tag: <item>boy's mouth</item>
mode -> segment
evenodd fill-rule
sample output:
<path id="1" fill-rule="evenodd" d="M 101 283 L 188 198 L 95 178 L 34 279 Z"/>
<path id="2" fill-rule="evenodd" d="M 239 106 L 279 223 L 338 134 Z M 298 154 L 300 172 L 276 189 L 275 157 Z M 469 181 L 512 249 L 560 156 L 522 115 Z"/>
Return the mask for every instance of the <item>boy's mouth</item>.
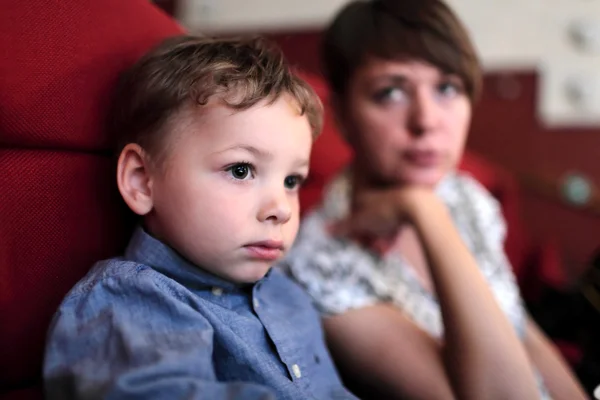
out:
<path id="1" fill-rule="evenodd" d="M 261 241 L 248 244 L 244 246 L 249 256 L 254 259 L 261 260 L 270 261 L 274 261 L 278 259 L 282 256 L 284 249 L 284 245 L 282 241 L 274 240 L 267 240 L 265 241 Z"/>

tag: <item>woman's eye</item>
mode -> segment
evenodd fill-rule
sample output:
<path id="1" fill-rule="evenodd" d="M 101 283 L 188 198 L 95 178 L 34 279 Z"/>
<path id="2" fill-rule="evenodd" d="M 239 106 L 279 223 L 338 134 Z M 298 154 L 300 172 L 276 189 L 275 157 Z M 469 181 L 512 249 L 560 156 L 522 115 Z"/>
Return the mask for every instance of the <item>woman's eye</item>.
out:
<path id="1" fill-rule="evenodd" d="M 251 167 L 249 164 L 245 163 L 240 163 L 232 166 L 228 168 L 228 170 L 231 174 L 234 179 L 240 180 L 244 180 L 251 176 L 251 171 L 252 173 Z"/>
<path id="2" fill-rule="evenodd" d="M 375 100 L 379 102 L 395 102 L 404 100 L 406 98 L 406 94 L 404 90 L 400 88 L 396 87 L 389 87 L 378 91 L 375 95 Z"/>
<path id="3" fill-rule="evenodd" d="M 284 186 L 288 189 L 294 189 L 301 185 L 304 179 L 300 176 L 296 175 L 294 176 L 289 176 L 285 178 L 284 182 Z"/>
<path id="4" fill-rule="evenodd" d="M 461 93 L 462 91 L 460 87 L 456 84 L 452 82 L 444 82 L 439 85 L 438 86 L 438 92 L 445 97 L 453 97 Z"/>

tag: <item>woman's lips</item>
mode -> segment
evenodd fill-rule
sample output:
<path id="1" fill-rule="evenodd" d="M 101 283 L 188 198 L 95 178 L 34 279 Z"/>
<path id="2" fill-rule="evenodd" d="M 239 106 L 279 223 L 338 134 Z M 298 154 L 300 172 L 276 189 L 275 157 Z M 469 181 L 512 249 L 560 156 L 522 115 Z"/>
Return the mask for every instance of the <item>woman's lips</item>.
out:
<path id="1" fill-rule="evenodd" d="M 404 155 L 405 159 L 409 161 L 412 164 L 418 167 L 425 168 L 435 167 L 435 166 L 439 165 L 441 157 L 438 153 L 432 150 L 411 150 L 405 152 Z"/>

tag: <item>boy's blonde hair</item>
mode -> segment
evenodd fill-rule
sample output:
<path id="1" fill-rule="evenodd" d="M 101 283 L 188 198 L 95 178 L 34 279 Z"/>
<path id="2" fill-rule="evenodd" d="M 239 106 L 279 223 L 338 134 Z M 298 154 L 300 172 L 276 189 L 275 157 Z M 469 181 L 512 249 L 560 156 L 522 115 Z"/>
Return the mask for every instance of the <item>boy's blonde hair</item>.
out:
<path id="1" fill-rule="evenodd" d="M 186 106 L 202 107 L 215 98 L 234 110 L 245 110 L 266 99 L 271 104 L 283 95 L 289 95 L 297 104 L 299 113 L 307 117 L 314 137 L 321 131 L 323 118 L 323 107 L 318 97 L 309 85 L 291 72 L 280 50 L 260 38 L 210 38 L 184 35 L 167 39 L 148 53 L 123 75 L 114 101 L 110 118 L 111 129 L 118 139 L 119 151 L 128 143 L 137 143 L 153 158 L 160 159 L 170 119 Z"/>

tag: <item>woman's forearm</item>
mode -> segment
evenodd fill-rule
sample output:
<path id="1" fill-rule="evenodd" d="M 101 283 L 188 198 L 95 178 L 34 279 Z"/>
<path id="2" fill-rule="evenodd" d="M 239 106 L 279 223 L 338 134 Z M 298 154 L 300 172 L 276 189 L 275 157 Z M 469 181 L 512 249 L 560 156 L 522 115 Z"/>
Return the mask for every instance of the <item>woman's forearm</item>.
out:
<path id="1" fill-rule="evenodd" d="M 529 319 L 527 326 L 525 342 L 525 347 L 531 360 L 540 372 L 553 399 L 558 400 L 583 400 L 587 398 L 585 391 L 577 380 L 567 364 L 542 331 L 537 326 L 533 321 Z"/>
<path id="2" fill-rule="evenodd" d="M 440 201 L 431 201 L 430 204 L 421 204 L 414 208 L 411 218 L 423 244 L 430 268 L 430 272 L 438 297 L 445 329 L 443 353 L 448 373 L 458 399 L 504 398 L 533 399 L 538 396 L 534 374 L 524 348 L 512 326 L 498 305 L 478 267 L 474 258 L 463 242 L 457 231 L 445 206 Z"/>

